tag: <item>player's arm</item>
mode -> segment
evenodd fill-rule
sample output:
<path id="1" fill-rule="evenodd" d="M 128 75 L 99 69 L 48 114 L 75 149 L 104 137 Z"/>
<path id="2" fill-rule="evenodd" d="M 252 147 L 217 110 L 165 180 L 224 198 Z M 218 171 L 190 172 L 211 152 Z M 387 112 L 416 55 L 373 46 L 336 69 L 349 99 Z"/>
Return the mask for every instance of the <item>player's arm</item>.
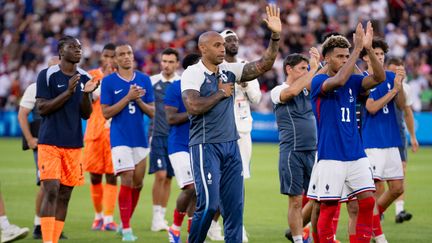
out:
<path id="1" fill-rule="evenodd" d="M 155 109 L 154 102 L 149 103 L 145 103 L 141 98 L 141 97 L 135 100 L 138 106 L 145 114 L 151 118 L 153 118 L 155 113 Z"/>
<path id="2" fill-rule="evenodd" d="M 354 49 L 347 61 L 342 67 L 336 74 L 336 75 L 325 80 L 321 87 L 321 91 L 325 93 L 335 90 L 345 85 L 354 70 L 355 64 L 363 47 L 363 41 L 365 33 L 360 22 L 357 26 L 355 34 L 353 35 L 354 45 Z M 335 57 L 338 58 L 346 58 L 343 53 Z"/>
<path id="3" fill-rule="evenodd" d="M 141 94 L 138 87 L 134 85 L 131 85 L 128 94 L 125 96 L 119 101 L 111 106 L 106 104 L 101 104 L 102 112 L 105 119 L 109 119 L 113 117 L 123 110 L 123 108 L 127 106 L 130 102 L 136 99 L 141 97 Z"/>
<path id="4" fill-rule="evenodd" d="M 262 95 L 259 85 L 259 84 L 258 80 L 252 80 L 251 82 L 247 83 L 246 82 L 242 83 L 241 84 L 241 88 L 246 95 L 247 98 L 249 102 L 253 104 L 257 104 L 260 102 Z"/>
<path id="5" fill-rule="evenodd" d="M 52 113 L 56 111 L 63 106 L 66 101 L 72 96 L 75 91 L 80 79 L 80 74 L 75 74 L 69 81 L 67 90 L 66 90 L 62 93 L 56 97 L 52 99 L 38 98 L 37 101 L 37 106 L 38 110 L 41 115 L 47 115 Z"/>
<path id="6" fill-rule="evenodd" d="M 368 98 L 366 102 L 366 108 L 369 113 L 374 114 L 384 107 L 387 104 L 400 93 L 401 88 L 402 84 L 402 81 L 400 77 L 396 76 L 394 80 L 394 85 L 393 89 L 380 98 L 375 100 L 372 98 Z M 371 94 L 373 94 L 373 91 L 371 91 Z"/>
<path id="7" fill-rule="evenodd" d="M 101 80 L 88 80 L 84 86 L 83 94 L 82 99 L 80 105 L 81 117 L 86 120 L 89 119 L 92 112 L 92 93 L 99 87 L 100 81 Z"/>
<path id="8" fill-rule="evenodd" d="M 28 120 L 28 115 L 29 115 L 31 111 L 32 110 L 25 107 L 21 106 L 19 108 L 18 115 L 18 119 L 23 135 L 26 140 L 28 144 L 29 148 L 34 149 L 37 147 L 37 143 L 38 139 L 36 138 L 31 134 L 30 127 Z"/>
<path id="9" fill-rule="evenodd" d="M 182 91 L 182 99 L 186 108 L 187 112 L 192 115 L 200 115 L 205 113 L 215 106 L 220 100 L 230 97 L 232 95 L 234 88 L 234 83 L 224 83 L 223 84 L 221 80 L 218 85 L 218 91 L 211 95 L 207 97 L 202 97 L 198 90 L 189 89 Z"/>
<path id="10" fill-rule="evenodd" d="M 397 107 L 401 110 L 403 110 L 406 105 L 406 99 L 404 90 L 403 85 L 403 81 L 406 75 L 404 67 L 397 67 L 396 72 L 395 81 L 395 86 L 400 83 L 400 88 L 395 100 Z"/>
<path id="11" fill-rule="evenodd" d="M 407 126 L 408 131 L 410 135 L 410 140 L 412 148 L 412 151 L 415 152 L 418 150 L 419 146 L 419 144 L 417 140 L 414 128 L 414 119 L 413 112 L 410 106 L 405 106 L 404 109 L 404 119 Z"/>
<path id="12" fill-rule="evenodd" d="M 364 47 L 370 60 L 372 69 L 373 71 L 373 75 L 368 76 L 363 79 L 362 82 L 362 86 L 363 90 L 368 90 L 375 87 L 376 86 L 384 81 L 385 81 L 386 77 L 385 72 L 383 66 L 379 61 L 377 57 L 374 52 L 373 45 L 372 47 L 373 34 L 373 30 L 371 22 L 369 21 L 366 28 L 366 33 L 364 43 Z"/>
<path id="13" fill-rule="evenodd" d="M 245 64 L 241 77 L 240 82 L 250 81 L 256 78 L 271 69 L 275 61 L 279 48 L 280 35 L 282 27 L 280 17 L 280 9 L 274 5 L 270 4 L 270 5 L 266 7 L 267 19 L 264 19 L 264 22 L 266 22 L 267 26 L 272 32 L 271 37 L 268 48 L 266 50 L 262 58 L 256 61 Z"/>
<path id="14" fill-rule="evenodd" d="M 188 121 L 188 116 L 187 112 L 178 113 L 178 109 L 179 108 L 168 105 L 165 105 L 165 110 L 166 118 L 168 122 L 169 125 L 173 125 L 180 124 L 184 123 Z"/>

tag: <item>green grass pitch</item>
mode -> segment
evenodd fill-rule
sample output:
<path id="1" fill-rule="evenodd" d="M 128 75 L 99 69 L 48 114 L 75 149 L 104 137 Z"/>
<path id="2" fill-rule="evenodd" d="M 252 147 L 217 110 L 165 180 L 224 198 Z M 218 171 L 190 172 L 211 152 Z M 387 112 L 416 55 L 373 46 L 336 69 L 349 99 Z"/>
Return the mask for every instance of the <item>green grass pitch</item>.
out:
<path id="1" fill-rule="evenodd" d="M 278 161 L 278 144 L 254 144 L 252 160 L 252 178 L 246 181 L 246 193 L 244 222 L 249 235 L 249 242 L 264 242 L 268 243 L 283 242 L 288 242 L 284 237 L 284 232 L 287 227 L 287 197 L 279 194 Z M 407 182 L 408 182 L 405 207 L 414 215 L 412 221 L 401 224 L 394 224 L 394 206 L 390 207 L 386 213 L 383 228 L 389 242 L 432 242 L 432 227 L 430 223 L 432 218 L 431 204 L 432 200 L 431 188 L 432 182 L 432 148 L 423 147 L 418 153 L 414 154 L 410 152 L 409 157 Z M 34 183 L 35 179 L 35 170 L 31 151 L 23 152 L 20 148 L 20 139 L 0 139 L 0 188 L 6 203 L 7 214 L 10 221 L 21 226 L 32 228 L 34 213 L 34 199 L 37 189 Z M 85 186 L 75 188 L 72 197 L 64 230 L 70 239 L 64 242 L 102 242 L 106 243 L 121 242 L 120 238 L 112 232 L 94 232 L 89 229 L 94 215 L 90 198 L 88 176 Z M 146 175 L 144 186 L 136 212 L 132 220 L 132 226 L 135 233 L 139 238 L 137 242 L 168 242 L 166 232 L 154 233 L 150 231 L 151 215 L 151 189 L 154 177 Z M 343 242 L 347 242 L 347 213 L 343 206 L 340 219 L 337 238 Z M 179 192 L 177 185 L 173 180 L 172 191 L 167 212 L 167 219 L 171 222 L 175 199 Z M 29 236 L 22 242 L 37 242 Z M 186 238 L 186 234 L 183 230 L 182 237 L 184 243 Z M 119 222 L 118 211 L 114 219 Z"/>

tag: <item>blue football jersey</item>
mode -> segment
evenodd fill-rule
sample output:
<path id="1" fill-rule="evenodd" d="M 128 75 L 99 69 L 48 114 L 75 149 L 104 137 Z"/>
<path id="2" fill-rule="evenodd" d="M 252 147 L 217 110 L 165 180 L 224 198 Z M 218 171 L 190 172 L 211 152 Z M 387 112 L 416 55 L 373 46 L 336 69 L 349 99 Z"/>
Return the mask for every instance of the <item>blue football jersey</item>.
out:
<path id="1" fill-rule="evenodd" d="M 145 135 L 144 114 L 135 101 L 130 101 L 128 105 L 124 107 L 121 111 L 112 118 L 110 130 L 110 139 L 111 147 L 119 146 L 140 147 L 148 147 L 148 142 Z M 149 76 L 135 70 L 133 79 L 129 81 L 122 78 L 118 73 L 114 73 L 104 78 L 102 82 L 101 91 L 101 104 L 103 104 L 111 106 L 117 103 L 128 94 L 131 85 L 136 85 L 142 87 L 146 91 L 144 96 L 141 99 L 146 103 L 150 103 L 154 102 L 153 89 Z"/>
<path id="2" fill-rule="evenodd" d="M 337 89 L 326 93 L 322 91 L 322 84 L 330 77 L 326 74 L 320 74 L 313 77 L 311 90 L 312 94 L 312 107 L 317 121 L 318 139 L 318 160 L 327 160 L 350 161 L 357 160 L 366 156 L 357 127 L 356 116 L 356 97 L 363 90 L 361 85 L 364 75 L 351 75 L 345 85 Z"/>
<path id="3" fill-rule="evenodd" d="M 394 99 L 393 99 L 375 114 L 370 114 L 367 110 L 363 113 L 362 134 L 364 148 L 386 148 L 402 146 L 401 138 L 397 121 Z M 380 99 L 393 89 L 394 85 L 395 73 L 386 70 L 386 80 L 370 91 L 369 98 L 376 100 Z"/>
<path id="4" fill-rule="evenodd" d="M 190 125 L 189 120 L 185 122 L 180 124 L 171 125 L 169 130 L 168 141 L 168 153 L 171 154 L 182 151 L 189 152 L 188 144 L 189 142 L 189 131 Z M 187 111 L 182 100 L 181 88 L 181 84 L 180 80 L 173 82 L 167 89 L 165 94 L 164 103 L 165 105 L 177 108 L 177 113 L 182 113 Z"/>
<path id="5" fill-rule="evenodd" d="M 79 148 L 83 146 L 83 140 L 80 104 L 81 104 L 85 83 L 91 79 L 90 75 L 79 67 L 76 72 L 81 74 L 79 84 L 71 97 L 57 110 L 47 115 L 42 115 L 42 120 L 39 132 L 38 143 L 63 147 Z M 37 79 L 36 98 L 40 98 L 48 100 L 52 100 L 67 90 L 69 85 L 69 80 L 73 77 L 64 74 L 60 69 L 60 65 L 54 65 L 40 72 Z"/>

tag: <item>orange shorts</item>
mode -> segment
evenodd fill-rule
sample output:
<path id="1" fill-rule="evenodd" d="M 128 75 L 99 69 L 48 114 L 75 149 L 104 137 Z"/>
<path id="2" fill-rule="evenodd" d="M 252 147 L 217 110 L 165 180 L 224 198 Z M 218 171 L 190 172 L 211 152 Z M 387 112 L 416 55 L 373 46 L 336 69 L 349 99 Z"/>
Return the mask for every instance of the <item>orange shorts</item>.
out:
<path id="1" fill-rule="evenodd" d="M 82 162 L 84 165 L 85 171 L 96 174 L 113 174 L 114 172 L 112 163 L 111 150 L 110 143 L 108 135 L 104 134 L 99 139 L 86 141 L 82 158 Z"/>
<path id="2" fill-rule="evenodd" d="M 84 184 L 84 179 L 83 168 L 80 159 L 81 152 L 81 148 L 67 148 L 59 147 L 51 145 L 39 144 L 38 147 L 38 166 L 40 173 L 40 177 L 41 181 L 49 179 L 55 179 L 60 180 L 60 183 L 67 186 L 78 186 Z"/>

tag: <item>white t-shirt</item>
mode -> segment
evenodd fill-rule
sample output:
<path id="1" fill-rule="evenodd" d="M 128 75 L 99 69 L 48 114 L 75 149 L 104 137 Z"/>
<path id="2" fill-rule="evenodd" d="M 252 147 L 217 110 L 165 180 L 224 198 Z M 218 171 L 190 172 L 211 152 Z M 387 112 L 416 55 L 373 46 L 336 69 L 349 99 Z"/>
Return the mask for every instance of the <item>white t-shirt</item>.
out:
<path id="1" fill-rule="evenodd" d="M 20 106 L 21 106 L 30 110 L 31 110 L 34 108 L 36 101 L 36 83 L 31 83 L 26 89 L 22 97 L 20 102 Z"/>

